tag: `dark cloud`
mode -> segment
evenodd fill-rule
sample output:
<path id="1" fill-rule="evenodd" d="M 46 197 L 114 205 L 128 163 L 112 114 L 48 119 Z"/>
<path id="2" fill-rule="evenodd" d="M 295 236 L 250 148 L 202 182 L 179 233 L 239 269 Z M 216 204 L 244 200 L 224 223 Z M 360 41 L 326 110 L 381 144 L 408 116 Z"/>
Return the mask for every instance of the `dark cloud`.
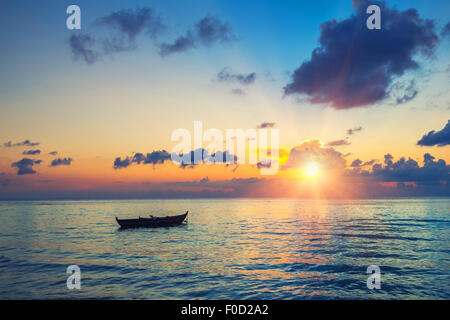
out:
<path id="1" fill-rule="evenodd" d="M 161 56 L 166 56 L 175 53 L 183 52 L 195 47 L 198 44 L 209 46 L 218 43 L 224 43 L 229 42 L 235 39 L 231 29 L 228 23 L 224 22 L 212 15 L 208 15 L 195 24 L 193 30 L 188 30 L 185 35 L 177 38 L 171 43 L 163 43 L 159 45 Z"/>
<path id="2" fill-rule="evenodd" d="M 133 164 L 153 164 L 151 165 L 162 164 L 171 159 L 171 155 L 165 150 L 155 151 L 146 154 L 140 153 L 136 153 L 131 157 L 127 157 L 122 160 L 119 156 L 115 159 L 113 167 L 116 169 L 125 168 L 130 166 Z"/>
<path id="3" fill-rule="evenodd" d="M 416 9 L 410 9 L 403 11 L 388 7 L 384 1 L 354 0 L 353 4 L 357 13 L 346 19 L 337 21 L 333 19 L 322 24 L 320 28 L 319 47 L 313 50 L 310 60 L 305 62 L 293 73 L 292 82 L 284 87 L 285 95 L 298 94 L 308 96 L 312 104 L 327 104 L 336 109 L 346 109 L 354 107 L 366 106 L 380 101 L 387 97 L 389 85 L 397 77 L 403 75 L 405 71 L 416 69 L 420 66 L 413 58 L 417 52 L 429 57 L 440 40 L 434 30 L 434 24 L 432 20 L 422 19 Z M 371 4 L 380 5 L 382 14 L 382 23 L 381 30 L 369 30 L 366 26 L 366 8 Z"/>
<path id="4" fill-rule="evenodd" d="M 131 39 L 124 37 L 117 37 L 103 38 L 99 40 L 95 39 L 91 34 L 77 34 L 71 36 L 69 39 L 69 43 L 73 56 L 74 60 L 81 60 L 90 65 L 96 62 L 106 56 L 126 51 L 131 51 L 137 49 L 137 44 Z"/>
<path id="5" fill-rule="evenodd" d="M 135 41 L 125 37 L 110 37 L 112 38 L 103 39 L 102 42 L 102 48 L 101 46 L 103 56 L 110 55 L 116 53 L 117 53 L 136 50 L 138 47 L 137 43 Z"/>
<path id="6" fill-rule="evenodd" d="M 72 158 L 56 158 L 58 159 L 54 159 L 51 163 L 50 166 L 54 167 L 57 166 L 63 165 L 67 166 L 71 165 L 71 164 L 73 160 Z"/>
<path id="7" fill-rule="evenodd" d="M 134 50 L 138 48 L 136 41 L 137 36 L 145 32 L 148 35 L 153 38 L 157 36 L 164 28 L 159 18 L 151 8 L 145 7 L 132 10 L 123 10 L 112 12 L 110 15 L 96 19 L 92 26 L 97 27 L 103 27 L 107 29 L 107 36 L 103 33 L 99 32 L 95 38 L 92 34 L 74 34 L 70 36 L 69 43 L 73 56 L 75 60 L 83 60 L 88 64 L 93 64 L 101 58 L 107 55 L 121 52 Z"/>
<path id="8" fill-rule="evenodd" d="M 362 165 L 363 161 L 359 159 L 355 159 L 351 164 L 351 167 L 360 167 Z"/>
<path id="9" fill-rule="evenodd" d="M 227 22 L 223 22 L 215 16 L 209 14 L 195 25 L 195 29 L 197 36 L 201 42 L 206 45 L 210 45 L 216 42 L 228 42 L 233 40 L 234 36 L 230 27 Z"/>
<path id="10" fill-rule="evenodd" d="M 441 196 L 448 196 L 450 193 L 450 167 L 444 160 L 440 159 L 436 161 L 434 157 L 429 154 L 425 154 L 423 158 L 423 164 L 421 165 L 416 161 L 410 158 L 407 159 L 403 157 L 396 161 L 392 155 L 386 154 L 383 164 L 378 164 L 372 165 L 370 169 L 362 169 L 361 161 L 357 161 L 352 169 L 346 169 L 340 181 L 347 181 L 353 189 L 352 193 L 360 193 L 360 195 L 367 198 L 386 197 Z"/>
<path id="11" fill-rule="evenodd" d="M 226 150 L 227 151 L 218 151 L 214 153 L 211 154 L 210 158 L 206 158 L 208 157 L 208 153 L 205 154 L 205 160 L 209 162 L 210 163 L 214 162 L 215 163 L 223 163 L 227 165 L 235 164 L 238 160 L 238 157 L 232 154 L 230 151 Z"/>
<path id="12" fill-rule="evenodd" d="M 15 167 L 18 169 L 17 174 L 18 175 L 34 174 L 37 172 L 36 171 L 32 169 L 35 164 L 39 164 L 43 161 L 41 160 L 37 160 L 26 158 L 24 158 L 16 162 L 12 163 L 11 167 Z"/>
<path id="13" fill-rule="evenodd" d="M 350 166 L 356 168 L 372 165 L 376 162 L 376 160 L 372 160 L 364 162 L 363 161 L 359 159 L 355 159 L 351 164 Z"/>
<path id="14" fill-rule="evenodd" d="M 203 162 L 206 163 L 219 163 L 232 164 L 237 161 L 237 157 L 226 151 L 218 151 L 210 155 L 206 149 L 200 148 L 184 154 L 173 155 L 173 157 L 179 157 L 180 160 L 174 160 L 174 162 L 179 163 L 181 168 L 193 168 L 197 165 Z M 142 153 L 135 153 L 133 156 L 124 158 L 117 157 L 114 161 L 113 165 L 114 169 L 119 169 L 128 167 L 134 164 L 140 165 L 141 164 L 153 164 L 151 165 L 163 164 L 167 161 L 172 160 L 172 155 L 164 150 L 159 151 L 154 151 L 145 155 Z"/>
<path id="15" fill-rule="evenodd" d="M 194 169 L 196 165 L 196 164 L 192 162 L 190 163 L 186 163 L 182 161 L 183 162 L 181 162 L 179 167 L 182 169 Z"/>
<path id="16" fill-rule="evenodd" d="M 159 45 L 160 51 L 160 55 L 162 56 L 166 56 L 175 53 L 186 51 L 194 47 L 195 47 L 195 40 L 190 32 L 186 32 L 188 33 L 184 36 L 181 36 L 174 41 L 173 43 L 163 43 Z"/>
<path id="17" fill-rule="evenodd" d="M 256 78 L 256 73 L 243 74 L 237 73 L 230 73 L 228 69 L 224 68 L 223 70 L 219 72 L 216 76 L 217 81 L 222 82 L 234 83 L 238 83 L 242 85 L 249 85 L 254 83 Z"/>
<path id="18" fill-rule="evenodd" d="M 266 160 L 264 161 L 259 161 L 256 165 L 258 169 L 268 168 L 272 168 L 271 167 L 272 164 L 270 160 Z"/>
<path id="19" fill-rule="evenodd" d="M 180 167 L 181 169 L 185 169 L 187 168 L 191 169 L 195 168 L 195 166 L 203 162 L 207 157 L 207 150 L 202 148 L 198 148 L 200 149 L 193 150 L 184 154 L 177 154 L 181 161 L 173 161 L 180 163 Z"/>
<path id="20" fill-rule="evenodd" d="M 83 60 L 88 64 L 92 64 L 104 57 L 111 54 L 135 50 L 138 48 L 137 37 L 141 34 L 145 33 L 154 39 L 166 28 L 159 18 L 151 8 L 147 7 L 130 10 L 122 10 L 113 12 L 106 16 L 96 19 L 92 26 L 106 28 L 106 33 L 93 28 L 94 34 L 72 34 L 69 39 L 69 44 L 75 60 Z M 235 39 L 228 23 L 222 21 L 216 17 L 211 15 L 207 15 L 186 32 L 185 36 L 180 36 L 171 43 L 162 43 L 158 45 L 160 56 L 166 56 L 175 53 L 186 51 L 194 47 L 198 44 L 209 46 L 215 43 L 223 43 L 231 41 Z"/>
<path id="21" fill-rule="evenodd" d="M 27 150 L 22 153 L 24 155 L 36 155 L 40 154 L 41 151 L 39 150 Z"/>
<path id="22" fill-rule="evenodd" d="M 326 181 L 320 182 L 320 194 L 308 183 L 303 183 L 297 179 L 285 179 L 280 177 L 266 178 L 253 177 L 249 178 L 236 178 L 229 180 L 211 180 L 207 177 L 199 180 L 187 181 L 153 182 L 124 182 L 116 185 L 113 189 L 109 188 L 95 187 L 81 190 L 76 187 L 69 189 L 54 188 L 50 186 L 43 188 L 39 186 L 34 190 L 15 190 L 13 182 L 5 182 L 12 187 L 3 188 L 0 194 L 0 198 L 9 200 L 30 199 L 103 199 L 156 198 L 202 198 L 277 197 L 339 199 L 429 196 L 448 196 L 450 191 L 450 166 L 443 160 L 437 160 L 429 154 L 424 154 L 423 163 L 419 163 L 411 158 L 401 158 L 397 160 L 390 154 L 386 154 L 383 163 L 373 165 L 369 168 L 362 168 L 369 162 L 355 161 L 353 167 L 347 167 L 340 153 L 322 147 L 318 141 L 311 140 L 291 150 L 292 169 L 314 160 L 322 170 L 336 168 L 340 170 L 326 172 Z M 3 178 L 9 178 L 0 174 L 0 186 Z M 335 176 L 331 185 L 328 178 Z M 268 165 L 268 162 L 261 162 L 260 166 Z"/>
<path id="23" fill-rule="evenodd" d="M 149 36 L 153 37 L 155 36 L 164 29 L 164 27 L 160 19 L 151 8 L 147 7 L 137 8 L 134 10 L 122 10 L 114 12 L 107 16 L 97 19 L 94 24 L 109 27 L 116 31 L 121 35 L 125 35 L 128 39 L 133 40 L 142 32 L 146 32 Z"/>
<path id="24" fill-rule="evenodd" d="M 49 152 L 49 155 L 56 155 L 59 153 L 56 151 L 51 151 L 53 152 Z"/>
<path id="25" fill-rule="evenodd" d="M 340 140 L 336 140 L 328 142 L 326 145 L 332 147 L 342 146 L 351 145 L 351 144 L 348 140 L 342 139 L 338 139 Z"/>
<path id="26" fill-rule="evenodd" d="M 88 64 L 93 64 L 100 57 L 101 53 L 97 52 L 94 47 L 96 43 L 94 38 L 88 34 L 72 34 L 69 39 L 69 45 L 71 49 L 73 56 L 74 60 L 84 60 Z"/>
<path id="27" fill-rule="evenodd" d="M 447 23 L 444 27 L 441 32 L 441 36 L 443 37 L 447 37 L 450 36 L 450 22 L 448 23 Z"/>
<path id="28" fill-rule="evenodd" d="M 407 82 L 398 82 L 392 85 L 390 89 L 389 90 L 389 95 L 393 98 L 395 99 L 396 104 L 402 104 L 412 100 L 417 96 L 418 92 L 414 80 Z"/>
<path id="29" fill-rule="evenodd" d="M 222 163 L 227 166 L 236 163 L 238 159 L 235 155 L 231 154 L 228 150 L 224 151 L 217 151 L 211 154 L 205 149 L 199 148 L 200 149 L 193 150 L 188 153 L 184 154 L 180 154 L 179 156 L 182 160 L 180 162 L 180 168 L 184 169 L 188 168 L 193 169 L 197 165 L 204 163 L 208 164 L 217 163 Z"/>
<path id="30" fill-rule="evenodd" d="M 117 157 L 114 161 L 114 166 L 113 164 L 114 169 L 126 168 L 126 167 L 130 166 L 131 162 L 129 158 L 128 157 L 123 160 L 119 157 Z"/>
<path id="31" fill-rule="evenodd" d="M 371 165 L 372 165 L 376 162 L 378 161 L 376 159 L 372 159 L 372 160 L 364 162 L 362 165 L 362 166 Z"/>
<path id="32" fill-rule="evenodd" d="M 271 128 L 275 127 L 276 123 L 274 122 L 264 122 L 257 126 L 258 129 L 263 128 Z"/>
<path id="33" fill-rule="evenodd" d="M 13 142 L 9 141 L 3 144 L 4 147 L 8 147 L 25 146 L 32 147 L 37 146 L 41 143 L 37 142 L 32 142 L 28 139 L 21 142 L 15 143 L 11 143 Z"/>
<path id="34" fill-rule="evenodd" d="M 132 163 L 143 164 L 162 164 L 166 161 L 171 159 L 170 155 L 167 151 L 163 150 L 161 151 L 154 151 L 145 155 L 141 153 L 136 153 L 131 160 Z"/>
<path id="35" fill-rule="evenodd" d="M 445 146 L 450 144 L 450 121 L 449 119 L 447 123 L 445 126 L 442 130 L 438 131 L 433 130 L 424 135 L 417 143 L 418 145 L 423 146 Z"/>
<path id="36" fill-rule="evenodd" d="M 380 164 L 376 164 L 372 166 L 372 173 L 363 172 L 362 173 L 378 181 L 389 182 L 413 182 L 421 184 L 434 184 L 449 183 L 450 181 L 450 165 L 447 165 L 445 161 L 441 159 L 434 161 L 434 157 L 427 153 L 424 156 L 423 166 L 420 166 L 417 161 L 410 158 L 406 159 L 403 157 L 396 161 L 394 159 L 390 154 L 385 155 L 384 165 Z"/>
<path id="37" fill-rule="evenodd" d="M 349 129 L 346 131 L 347 135 L 352 135 L 356 133 L 357 132 L 361 131 L 363 129 L 360 125 L 359 127 L 356 127 L 352 129 Z"/>

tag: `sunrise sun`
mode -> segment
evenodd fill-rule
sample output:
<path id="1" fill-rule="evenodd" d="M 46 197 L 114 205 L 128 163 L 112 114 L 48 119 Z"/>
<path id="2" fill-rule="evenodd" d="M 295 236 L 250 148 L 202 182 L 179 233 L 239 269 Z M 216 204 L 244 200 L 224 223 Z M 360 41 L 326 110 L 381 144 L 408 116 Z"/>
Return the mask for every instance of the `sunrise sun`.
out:
<path id="1" fill-rule="evenodd" d="M 305 168 L 305 172 L 308 177 L 316 177 L 319 173 L 319 166 L 315 163 L 309 163 Z"/>

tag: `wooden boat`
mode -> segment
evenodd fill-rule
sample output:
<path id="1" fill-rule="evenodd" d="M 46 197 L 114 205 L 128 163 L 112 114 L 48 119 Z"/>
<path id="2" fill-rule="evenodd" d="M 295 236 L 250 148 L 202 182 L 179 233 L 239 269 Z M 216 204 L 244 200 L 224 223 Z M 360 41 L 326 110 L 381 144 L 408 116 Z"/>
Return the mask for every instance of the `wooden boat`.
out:
<path id="1" fill-rule="evenodd" d="M 120 219 L 116 218 L 117 223 L 119 224 L 121 228 L 135 228 L 144 227 L 148 228 L 159 227 L 168 227 L 182 224 L 185 220 L 188 214 L 187 210 L 186 213 L 181 215 L 174 216 L 160 217 L 156 217 L 144 218 L 140 217 L 137 219 Z"/>

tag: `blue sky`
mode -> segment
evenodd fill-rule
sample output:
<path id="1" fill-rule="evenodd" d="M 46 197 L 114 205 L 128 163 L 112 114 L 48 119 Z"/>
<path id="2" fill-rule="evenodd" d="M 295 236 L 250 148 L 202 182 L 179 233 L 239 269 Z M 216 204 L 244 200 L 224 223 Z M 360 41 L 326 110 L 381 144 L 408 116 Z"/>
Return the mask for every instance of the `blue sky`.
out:
<path id="1" fill-rule="evenodd" d="M 255 68 L 282 75 L 293 70 L 303 61 L 309 58 L 311 51 L 317 44 L 320 24 L 326 20 L 347 18 L 353 11 L 351 1 L 232 1 L 214 1 L 210 0 L 182 1 L 126 1 L 126 8 L 132 8 L 138 6 L 152 6 L 168 27 L 162 38 L 170 39 L 175 37 L 208 13 L 216 15 L 229 22 L 239 41 L 233 45 L 238 48 L 241 58 L 250 61 Z M 0 53 L 0 66 L 6 78 L 2 76 L 0 90 L 4 95 L 21 85 L 32 82 L 33 74 L 49 72 L 48 64 L 65 70 L 80 67 L 71 63 L 66 43 L 69 32 L 65 27 L 65 10 L 69 4 L 78 4 L 82 10 L 82 31 L 89 31 L 91 22 L 97 18 L 110 12 L 124 8 L 124 1 L 22 1 L 2 1 L 0 16 L 0 34 L 4 50 Z M 432 1 L 416 0 L 414 1 L 388 1 L 400 9 L 416 7 L 424 18 L 432 18 L 442 27 L 446 22 L 449 6 L 448 1 Z M 207 59 L 215 59 L 215 55 L 208 50 Z"/>

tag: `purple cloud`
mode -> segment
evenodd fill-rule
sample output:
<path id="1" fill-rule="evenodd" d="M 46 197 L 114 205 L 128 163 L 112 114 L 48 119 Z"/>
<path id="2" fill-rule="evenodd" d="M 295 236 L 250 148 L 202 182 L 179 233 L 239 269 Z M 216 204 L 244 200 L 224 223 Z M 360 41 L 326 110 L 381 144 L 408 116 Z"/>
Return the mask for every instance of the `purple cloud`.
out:
<path id="1" fill-rule="evenodd" d="M 334 19 L 323 23 L 320 28 L 319 47 L 313 50 L 311 58 L 294 71 L 291 82 L 284 87 L 285 95 L 306 95 L 312 104 L 325 104 L 337 109 L 345 109 L 370 105 L 380 101 L 387 97 L 390 84 L 397 77 L 403 75 L 405 71 L 417 69 L 419 65 L 413 58 L 418 52 L 426 57 L 430 56 L 439 41 L 434 29 L 434 22 L 420 17 L 416 9 L 410 9 L 403 11 L 388 7 L 384 1 L 354 0 L 353 5 L 356 10 L 355 14 L 346 19 L 338 21 Z M 373 4 L 380 6 L 382 14 L 382 23 L 381 30 L 369 30 L 366 26 L 367 15 L 365 11 L 368 6 Z M 409 99 L 417 94 L 413 89 L 409 95 Z"/>
<path id="2" fill-rule="evenodd" d="M 445 126 L 442 130 L 438 131 L 433 130 L 429 132 L 420 139 L 417 143 L 417 145 L 424 146 L 443 146 L 450 145 L 450 121 L 449 119 L 447 123 Z"/>

